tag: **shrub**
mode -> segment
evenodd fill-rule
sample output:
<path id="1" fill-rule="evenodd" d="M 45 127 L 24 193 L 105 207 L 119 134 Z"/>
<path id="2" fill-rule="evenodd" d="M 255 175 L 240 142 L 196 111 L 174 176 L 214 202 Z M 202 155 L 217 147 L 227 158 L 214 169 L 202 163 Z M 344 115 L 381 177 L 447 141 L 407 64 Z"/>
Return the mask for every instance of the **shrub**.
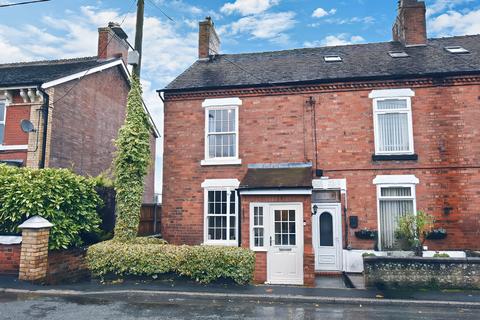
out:
<path id="1" fill-rule="evenodd" d="M 374 257 L 377 256 L 373 253 L 370 253 L 366 252 L 362 254 L 362 257 Z"/>
<path id="2" fill-rule="evenodd" d="M 398 227 L 395 233 L 397 239 L 405 242 L 405 248 L 401 249 L 414 249 L 417 255 L 421 255 L 423 249 L 423 245 L 429 232 L 433 229 L 434 217 L 422 211 L 418 211 L 416 215 L 414 214 L 408 214 L 400 218 L 398 222 Z"/>
<path id="3" fill-rule="evenodd" d="M 94 189 L 94 183 L 90 180 L 75 174 L 67 169 L 39 169 L 17 168 L 0 165 L 0 232 L 19 232 L 18 226 L 29 218 L 38 215 L 50 221 L 53 225 L 50 234 L 49 249 L 59 249 L 82 245 L 81 233 L 97 232 L 100 220 L 96 210 L 101 201 Z"/>
<path id="4" fill-rule="evenodd" d="M 116 197 L 116 213 L 115 238 L 122 240 L 132 240 L 137 236 L 139 223 L 143 192 L 144 192 L 144 178 L 147 173 L 151 158 L 150 151 L 150 127 L 149 120 L 143 106 L 142 95 L 142 91 L 139 79 L 135 75 L 132 77 L 131 88 L 128 96 L 127 107 L 127 112 L 125 122 L 120 130 L 116 143 L 117 151 L 114 163 L 114 169 Z"/>
<path id="5" fill-rule="evenodd" d="M 231 247 L 195 246 L 178 246 L 163 244 L 160 239 L 148 238 L 142 238 L 127 242 L 122 242 L 115 240 L 103 242 L 89 247 L 87 255 L 87 264 L 94 275 L 102 277 L 112 274 L 121 277 L 129 275 L 140 276 L 156 276 L 160 274 L 171 273 L 189 277 L 201 283 L 208 283 L 221 278 L 231 279 L 240 284 L 249 283 L 253 278 L 255 262 L 255 256 L 253 252 L 247 249 Z"/>
<path id="6" fill-rule="evenodd" d="M 449 258 L 450 256 L 449 254 L 445 253 L 438 253 L 438 252 L 434 254 L 433 257 L 436 258 Z"/>

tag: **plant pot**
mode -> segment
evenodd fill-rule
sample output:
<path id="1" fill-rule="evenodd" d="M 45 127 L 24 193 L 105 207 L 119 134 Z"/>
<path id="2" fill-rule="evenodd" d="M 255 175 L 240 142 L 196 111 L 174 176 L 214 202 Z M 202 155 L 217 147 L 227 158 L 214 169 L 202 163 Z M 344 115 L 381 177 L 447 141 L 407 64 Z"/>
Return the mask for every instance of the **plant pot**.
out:
<path id="1" fill-rule="evenodd" d="M 427 234 L 426 239 L 431 240 L 441 240 L 446 238 L 447 237 L 447 233 L 446 230 L 442 229 L 435 229 L 437 230 L 432 230 L 431 232 Z"/>
<path id="2" fill-rule="evenodd" d="M 364 229 L 355 232 L 355 236 L 360 239 L 367 240 L 373 240 L 377 238 L 377 233 L 379 233 L 375 230 L 370 230 Z"/>

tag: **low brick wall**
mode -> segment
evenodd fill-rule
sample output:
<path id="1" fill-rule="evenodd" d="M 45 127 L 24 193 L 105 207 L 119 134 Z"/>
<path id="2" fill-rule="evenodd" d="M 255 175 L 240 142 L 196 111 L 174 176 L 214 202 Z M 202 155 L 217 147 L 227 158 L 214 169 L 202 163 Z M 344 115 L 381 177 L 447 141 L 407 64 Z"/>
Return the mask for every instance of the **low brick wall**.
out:
<path id="1" fill-rule="evenodd" d="M 86 258 L 86 248 L 75 248 L 77 249 L 72 249 L 57 251 L 49 251 L 48 256 L 48 265 L 46 281 L 47 284 L 72 283 L 81 281 L 90 278 L 90 273 L 86 265 L 85 256 Z"/>
<path id="2" fill-rule="evenodd" d="M 394 287 L 433 288 L 480 289 L 480 258 L 433 258 L 411 257 L 406 258 L 402 257 L 364 257 L 364 269 L 365 283 L 367 287 L 381 286 Z"/>
<path id="3" fill-rule="evenodd" d="M 20 244 L 11 244 L 13 245 L 0 244 L 0 275 L 18 275 L 19 271 L 20 260 L 21 246 Z"/>

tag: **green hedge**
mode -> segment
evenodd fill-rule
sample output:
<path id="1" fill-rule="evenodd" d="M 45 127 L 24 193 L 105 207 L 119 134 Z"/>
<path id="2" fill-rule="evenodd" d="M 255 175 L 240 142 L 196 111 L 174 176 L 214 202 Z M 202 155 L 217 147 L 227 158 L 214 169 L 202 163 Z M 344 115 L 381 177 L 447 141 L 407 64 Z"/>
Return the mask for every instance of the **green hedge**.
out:
<path id="1" fill-rule="evenodd" d="M 49 249 L 59 249 L 77 246 L 81 246 L 83 242 L 81 237 L 82 233 L 97 232 L 100 222 L 96 209 L 101 204 L 101 200 L 94 189 L 95 182 L 65 169 L 40 169 L 17 168 L 4 165 L 0 165 L 0 232 L 11 233 L 20 232 L 18 226 L 29 218 L 38 215 L 48 220 L 54 225 L 51 230 L 49 242 Z"/>
<path id="2" fill-rule="evenodd" d="M 168 273 L 175 273 L 182 276 L 187 276 L 201 283 L 208 283 L 221 278 L 230 279 L 241 285 L 252 281 L 255 263 L 255 256 L 253 252 L 247 249 L 232 247 L 194 246 L 178 246 L 163 244 L 157 240 L 136 240 L 132 242 L 123 242 L 112 240 L 93 245 L 88 249 L 87 258 L 87 263 L 94 276 L 102 277 L 113 274 L 120 277 L 129 275 L 140 276 L 153 276 Z"/>

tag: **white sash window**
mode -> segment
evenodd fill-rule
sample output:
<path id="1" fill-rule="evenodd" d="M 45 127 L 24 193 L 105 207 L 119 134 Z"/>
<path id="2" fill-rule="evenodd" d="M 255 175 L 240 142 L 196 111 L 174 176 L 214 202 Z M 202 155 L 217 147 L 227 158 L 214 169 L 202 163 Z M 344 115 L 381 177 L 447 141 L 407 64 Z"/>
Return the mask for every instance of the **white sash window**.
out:
<path id="1" fill-rule="evenodd" d="M 379 155 L 414 154 L 411 97 L 414 91 L 402 89 L 400 90 L 386 90 L 374 91 L 369 96 L 373 99 L 375 146 L 375 154 Z"/>

